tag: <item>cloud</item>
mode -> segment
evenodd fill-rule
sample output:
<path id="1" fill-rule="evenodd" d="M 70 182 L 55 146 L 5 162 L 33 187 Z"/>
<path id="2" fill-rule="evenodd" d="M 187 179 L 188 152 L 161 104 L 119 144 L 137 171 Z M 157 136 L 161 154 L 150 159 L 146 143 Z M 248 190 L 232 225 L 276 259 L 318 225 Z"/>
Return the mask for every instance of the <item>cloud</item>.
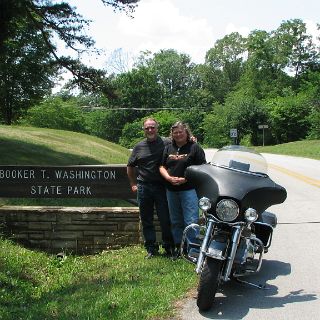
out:
<path id="1" fill-rule="evenodd" d="M 306 24 L 307 31 L 313 38 L 313 42 L 318 46 L 320 46 L 320 36 L 318 28 L 316 23 L 313 21 L 307 19 L 304 21 Z"/>
<path id="2" fill-rule="evenodd" d="M 157 52 L 161 49 L 175 48 L 178 52 L 189 54 L 194 62 L 199 63 L 204 61 L 206 51 L 212 47 L 215 41 L 212 28 L 204 18 L 195 18 L 188 16 L 184 16 L 178 8 L 174 6 L 173 1 L 167 0 L 147 0 L 141 2 L 134 15 L 134 19 L 129 19 L 123 15 L 119 20 L 117 27 L 121 34 L 121 37 L 126 40 L 123 44 L 126 50 L 137 52 L 144 50 L 149 50 L 153 52 Z"/>
<path id="3" fill-rule="evenodd" d="M 237 32 L 244 37 L 247 37 L 249 35 L 250 31 L 248 27 L 243 27 L 245 26 L 240 27 L 236 27 L 233 23 L 228 23 L 225 34 L 229 34 L 233 32 Z"/>

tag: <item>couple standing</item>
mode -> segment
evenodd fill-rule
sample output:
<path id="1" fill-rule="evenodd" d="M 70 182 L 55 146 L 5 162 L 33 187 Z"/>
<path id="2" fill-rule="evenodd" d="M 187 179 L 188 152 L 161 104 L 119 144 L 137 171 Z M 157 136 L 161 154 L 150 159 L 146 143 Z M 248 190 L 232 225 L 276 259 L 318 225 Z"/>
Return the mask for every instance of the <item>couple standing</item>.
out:
<path id="1" fill-rule="evenodd" d="M 153 221 L 154 207 L 155 207 L 161 228 L 162 236 L 162 245 L 167 255 L 176 257 L 178 256 L 184 227 L 192 223 L 197 223 L 199 218 L 198 211 L 198 200 L 196 192 L 184 177 L 185 168 L 191 165 L 199 165 L 206 162 L 204 151 L 197 143 L 193 142 L 189 127 L 184 123 L 180 121 L 176 122 L 171 128 L 171 139 L 161 138 L 158 134 L 158 122 L 152 118 L 147 118 L 143 124 L 143 128 L 146 138 L 135 146 L 129 159 L 127 166 L 127 172 L 132 191 L 137 193 L 138 203 L 143 230 L 144 244 L 147 251 L 146 258 L 150 258 L 158 253 L 159 248 L 156 242 L 156 235 Z"/>

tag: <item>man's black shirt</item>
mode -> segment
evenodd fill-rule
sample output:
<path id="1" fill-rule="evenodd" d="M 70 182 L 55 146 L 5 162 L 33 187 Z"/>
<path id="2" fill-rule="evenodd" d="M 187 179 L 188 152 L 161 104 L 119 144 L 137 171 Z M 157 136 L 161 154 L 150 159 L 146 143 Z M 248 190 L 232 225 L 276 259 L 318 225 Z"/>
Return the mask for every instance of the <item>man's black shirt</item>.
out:
<path id="1" fill-rule="evenodd" d="M 164 180 L 160 174 L 159 169 L 164 149 L 167 144 L 170 143 L 170 139 L 162 138 L 158 136 L 155 141 L 149 141 L 145 139 L 140 142 L 134 147 L 131 155 L 128 161 L 127 166 L 133 167 L 137 167 L 137 181 L 147 182 L 164 183 Z"/>

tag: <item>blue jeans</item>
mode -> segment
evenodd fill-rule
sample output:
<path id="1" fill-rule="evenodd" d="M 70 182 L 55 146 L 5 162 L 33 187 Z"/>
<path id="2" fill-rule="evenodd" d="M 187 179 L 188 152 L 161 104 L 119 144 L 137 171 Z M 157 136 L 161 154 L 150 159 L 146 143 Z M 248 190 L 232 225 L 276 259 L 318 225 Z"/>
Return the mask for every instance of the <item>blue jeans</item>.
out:
<path id="1" fill-rule="evenodd" d="M 137 189 L 137 197 L 143 231 L 144 241 L 145 239 L 144 245 L 148 252 L 154 252 L 158 250 L 158 245 L 156 242 L 156 234 L 154 224 L 154 207 L 156 210 L 157 215 L 160 223 L 162 238 L 162 245 L 164 249 L 169 250 L 173 247 L 173 241 L 167 200 L 165 187 L 159 183 L 142 183 L 138 182 Z"/>
<path id="2" fill-rule="evenodd" d="M 196 192 L 194 189 L 183 191 L 171 191 L 167 189 L 167 197 L 169 208 L 170 217 L 172 228 L 172 232 L 175 245 L 180 245 L 182 239 L 183 231 L 185 227 L 192 223 L 198 223 L 199 218 L 198 199 Z"/>

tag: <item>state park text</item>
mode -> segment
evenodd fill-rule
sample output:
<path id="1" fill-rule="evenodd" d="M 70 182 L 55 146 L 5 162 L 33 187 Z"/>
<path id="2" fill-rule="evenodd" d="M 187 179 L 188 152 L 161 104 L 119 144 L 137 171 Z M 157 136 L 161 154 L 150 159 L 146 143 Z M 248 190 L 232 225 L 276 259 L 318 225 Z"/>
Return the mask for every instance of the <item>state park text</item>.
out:
<path id="1" fill-rule="evenodd" d="M 135 197 L 131 192 L 129 181 L 127 177 L 125 165 L 112 165 L 82 166 L 77 166 L 0 166 L 0 197 L 52 198 L 75 198 L 79 197 L 100 198 L 120 198 L 125 199 Z"/>

